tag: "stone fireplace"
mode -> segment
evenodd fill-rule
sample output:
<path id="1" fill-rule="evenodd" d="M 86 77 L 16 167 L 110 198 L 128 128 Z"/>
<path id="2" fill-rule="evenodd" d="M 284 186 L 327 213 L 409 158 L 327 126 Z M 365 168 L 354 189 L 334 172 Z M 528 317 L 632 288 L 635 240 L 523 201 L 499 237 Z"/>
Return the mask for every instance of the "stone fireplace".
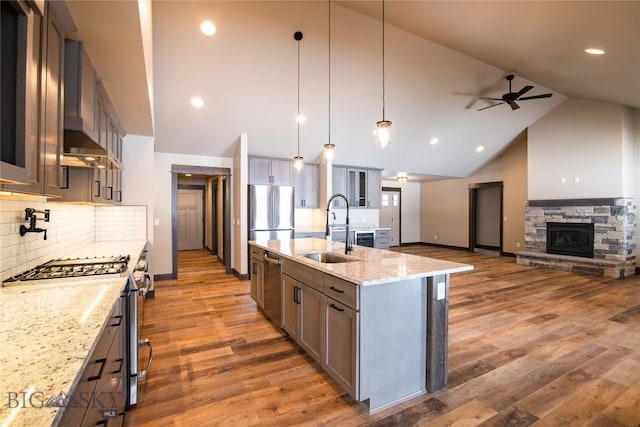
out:
<path id="1" fill-rule="evenodd" d="M 636 245 L 635 241 L 636 223 L 636 208 L 634 198 L 608 198 L 599 199 L 529 200 L 525 215 L 525 251 L 516 253 L 518 264 L 529 265 L 618 278 L 634 274 L 636 265 Z"/>

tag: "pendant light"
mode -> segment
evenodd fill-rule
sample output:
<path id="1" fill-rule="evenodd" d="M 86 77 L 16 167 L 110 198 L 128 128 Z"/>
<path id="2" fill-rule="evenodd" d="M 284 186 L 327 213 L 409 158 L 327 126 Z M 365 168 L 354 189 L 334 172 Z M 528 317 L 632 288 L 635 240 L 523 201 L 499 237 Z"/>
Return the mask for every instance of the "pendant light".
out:
<path id="1" fill-rule="evenodd" d="M 382 120 L 375 123 L 377 124 L 374 133 L 378 147 L 383 149 L 392 145 L 391 130 L 392 122 L 385 119 L 385 13 L 384 0 L 382 0 Z"/>
<path id="2" fill-rule="evenodd" d="M 302 120 L 300 113 L 300 41 L 303 37 L 303 33 L 299 31 L 294 33 L 294 38 L 297 42 L 298 46 L 297 47 L 297 114 L 296 118 L 297 128 L 297 155 L 293 159 L 294 170 L 299 173 L 302 169 L 304 164 L 304 158 L 300 154 L 300 123 Z"/>
<path id="3" fill-rule="evenodd" d="M 324 144 L 323 148 L 324 152 L 324 158 L 326 162 L 332 162 L 335 156 L 335 144 L 331 143 L 331 0 L 329 0 L 328 3 L 328 72 L 328 142 Z"/>

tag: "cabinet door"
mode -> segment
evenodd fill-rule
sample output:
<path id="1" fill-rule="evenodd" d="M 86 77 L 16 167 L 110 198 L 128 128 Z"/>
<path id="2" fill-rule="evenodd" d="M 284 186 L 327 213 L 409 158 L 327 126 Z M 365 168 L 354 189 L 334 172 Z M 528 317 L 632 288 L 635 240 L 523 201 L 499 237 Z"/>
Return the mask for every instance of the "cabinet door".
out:
<path id="1" fill-rule="evenodd" d="M 355 311 L 325 295 L 324 300 L 325 349 L 323 355 L 323 367 L 354 399 L 358 399 L 358 340 L 359 314 Z"/>
<path id="2" fill-rule="evenodd" d="M 263 262 L 258 260 L 255 258 L 251 258 L 251 281 L 250 292 L 251 296 L 260 308 L 264 308 L 264 266 Z"/>
<path id="3" fill-rule="evenodd" d="M 271 183 L 270 179 L 271 175 L 271 160 L 265 158 L 249 157 L 249 184 L 267 184 Z"/>
<path id="4" fill-rule="evenodd" d="M 31 184 L 38 167 L 39 141 L 38 136 L 39 122 L 38 85 L 39 87 L 41 23 L 40 17 L 30 9 L 26 2 L 12 2 L 2 1 L 2 37 L 0 37 L 2 55 L 1 92 L 1 104 L 2 118 L 0 122 L 0 183 L 12 183 Z"/>
<path id="5" fill-rule="evenodd" d="M 375 170 L 367 170 L 367 208 L 381 208 L 381 171 Z"/>
<path id="6" fill-rule="evenodd" d="M 345 197 L 348 197 L 347 192 L 347 168 L 345 167 L 333 166 L 332 171 L 332 190 L 333 194 L 339 193 L 345 195 Z M 346 202 L 341 198 L 335 198 L 332 203 L 332 207 L 337 208 L 346 208 Z"/>
<path id="7" fill-rule="evenodd" d="M 301 283 L 299 292 L 300 300 L 300 314 L 299 343 L 307 352 L 311 356 L 320 364 L 322 360 L 322 336 L 323 324 L 322 320 L 323 306 L 323 297 L 321 293 Z"/>
<path id="8" fill-rule="evenodd" d="M 271 171 L 272 183 L 276 185 L 293 185 L 293 173 L 292 160 L 288 159 L 271 159 Z"/>
<path id="9" fill-rule="evenodd" d="M 282 278 L 283 282 L 282 295 L 282 327 L 290 336 L 294 340 L 298 341 L 299 335 L 299 322 L 300 312 L 299 297 L 300 287 L 298 281 L 283 273 Z"/>
<path id="10" fill-rule="evenodd" d="M 47 35 L 44 50 L 46 57 L 43 69 L 43 92 L 44 100 L 42 145 L 44 170 L 44 182 L 43 191 L 45 195 L 54 196 L 61 196 L 61 188 L 62 169 L 60 163 L 60 158 L 63 145 L 63 120 L 64 116 L 63 107 L 64 37 L 54 20 L 48 7 L 46 34 Z"/>
<path id="11" fill-rule="evenodd" d="M 316 164 L 306 164 L 301 172 L 294 172 L 293 179 L 294 186 L 295 204 L 295 208 L 318 208 L 319 165 Z"/>
<path id="12" fill-rule="evenodd" d="M 349 200 L 349 205 L 354 208 L 367 206 L 366 200 L 367 194 L 367 171 L 360 169 L 348 169 L 347 196 Z"/>

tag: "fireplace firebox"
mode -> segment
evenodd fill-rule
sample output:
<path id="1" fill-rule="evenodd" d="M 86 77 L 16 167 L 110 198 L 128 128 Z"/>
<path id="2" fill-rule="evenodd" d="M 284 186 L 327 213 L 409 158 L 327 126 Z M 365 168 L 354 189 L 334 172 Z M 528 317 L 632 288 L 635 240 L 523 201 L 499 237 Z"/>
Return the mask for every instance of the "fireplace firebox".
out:
<path id="1" fill-rule="evenodd" d="M 550 222 L 545 225 L 547 225 L 547 253 L 553 254 L 568 255 L 590 258 L 594 257 L 594 223 L 566 223 Z"/>

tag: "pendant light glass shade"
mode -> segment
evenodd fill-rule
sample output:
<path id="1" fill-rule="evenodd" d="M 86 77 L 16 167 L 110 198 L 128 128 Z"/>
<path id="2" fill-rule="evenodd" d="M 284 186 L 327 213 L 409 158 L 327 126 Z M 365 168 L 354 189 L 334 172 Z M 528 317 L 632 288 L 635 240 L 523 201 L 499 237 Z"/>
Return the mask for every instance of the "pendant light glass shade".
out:
<path id="1" fill-rule="evenodd" d="M 385 119 L 385 19 L 385 13 L 384 0 L 382 0 L 382 90 L 382 120 L 377 122 L 374 134 L 378 148 L 384 149 L 392 145 L 391 128 L 392 130 L 392 122 Z"/>
<path id="2" fill-rule="evenodd" d="M 386 148 L 392 145 L 392 121 L 383 120 L 376 122 L 376 128 L 374 132 L 376 138 L 377 146 L 382 149 Z"/>
<path id="3" fill-rule="evenodd" d="M 293 161 L 294 171 L 299 172 L 303 169 L 304 163 L 304 158 L 300 154 L 300 123 L 306 121 L 303 115 L 300 114 L 300 41 L 303 37 L 303 33 L 299 31 L 294 33 L 294 39 L 298 42 L 297 53 L 297 113 L 296 117 L 297 129 L 297 156 L 294 156 Z"/>
<path id="4" fill-rule="evenodd" d="M 331 143 L 325 143 L 323 147 L 324 153 L 324 157 L 325 161 L 330 162 L 332 162 L 335 156 L 335 144 Z"/>

